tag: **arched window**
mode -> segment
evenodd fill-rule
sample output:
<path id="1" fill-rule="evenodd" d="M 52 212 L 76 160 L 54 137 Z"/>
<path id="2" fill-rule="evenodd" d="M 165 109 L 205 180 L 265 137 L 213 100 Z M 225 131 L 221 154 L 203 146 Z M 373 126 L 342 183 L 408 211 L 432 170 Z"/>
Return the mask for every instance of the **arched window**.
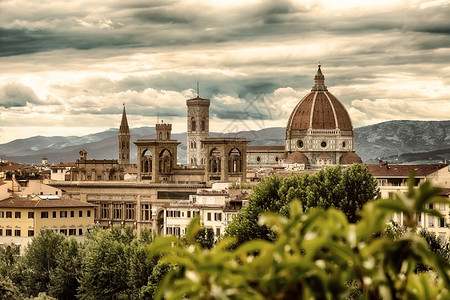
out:
<path id="1" fill-rule="evenodd" d="M 166 140 L 169 140 L 169 132 L 166 132 Z"/>
<path id="2" fill-rule="evenodd" d="M 162 132 L 159 132 L 159 139 L 162 140 Z"/>
<path id="3" fill-rule="evenodd" d="M 191 121 L 191 131 L 196 131 L 196 123 L 195 118 L 192 118 Z"/>
<path id="4" fill-rule="evenodd" d="M 141 172 L 144 173 L 151 173 L 152 171 L 152 154 L 150 150 L 146 149 L 142 154 L 141 161 Z"/>
<path id="5" fill-rule="evenodd" d="M 221 156 L 220 151 L 216 148 L 212 149 L 209 156 L 209 172 L 212 173 L 220 173 L 221 171 Z"/>
<path id="6" fill-rule="evenodd" d="M 206 124 L 205 120 L 202 120 L 201 123 L 201 130 L 202 132 L 206 131 Z"/>
<path id="7" fill-rule="evenodd" d="M 230 152 L 229 154 L 228 167 L 228 171 L 231 173 L 237 173 L 242 172 L 242 157 L 240 152 L 237 148 L 233 148 Z"/>
<path id="8" fill-rule="evenodd" d="M 165 149 L 161 151 L 159 155 L 159 172 L 162 173 L 170 173 L 172 169 L 172 155 L 170 151 L 166 149 Z"/>

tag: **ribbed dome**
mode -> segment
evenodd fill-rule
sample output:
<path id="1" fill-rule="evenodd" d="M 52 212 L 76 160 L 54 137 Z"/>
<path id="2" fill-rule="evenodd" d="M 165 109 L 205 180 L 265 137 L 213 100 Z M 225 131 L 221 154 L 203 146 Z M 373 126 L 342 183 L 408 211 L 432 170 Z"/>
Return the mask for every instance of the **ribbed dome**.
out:
<path id="1" fill-rule="evenodd" d="M 350 117 L 343 104 L 334 96 L 328 91 L 324 83 L 324 77 L 319 64 L 318 70 L 315 76 L 315 84 L 310 91 L 297 105 L 290 116 L 287 126 L 287 131 L 297 130 L 320 129 L 331 129 L 329 130 L 339 129 L 342 131 L 352 131 L 353 129 Z"/>
<path id="2" fill-rule="evenodd" d="M 345 165 L 349 165 L 355 163 L 363 164 L 362 163 L 362 159 L 354 152 L 346 152 L 340 159 L 340 164 Z"/>
<path id="3" fill-rule="evenodd" d="M 304 164 L 308 164 L 308 158 L 303 154 L 299 152 L 294 152 L 290 154 L 289 155 L 285 161 L 285 163 L 291 163 Z"/>

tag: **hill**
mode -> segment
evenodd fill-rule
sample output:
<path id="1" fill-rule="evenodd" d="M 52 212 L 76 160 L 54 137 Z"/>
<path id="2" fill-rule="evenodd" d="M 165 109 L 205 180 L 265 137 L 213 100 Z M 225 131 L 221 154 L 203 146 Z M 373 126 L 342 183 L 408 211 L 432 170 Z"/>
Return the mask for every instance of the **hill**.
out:
<path id="1" fill-rule="evenodd" d="M 390 121 L 355 129 L 355 143 L 356 153 L 361 156 L 365 163 L 374 163 L 381 159 L 397 163 L 429 163 L 450 160 L 450 121 Z M 118 159 L 118 129 L 110 129 L 106 131 L 79 137 L 75 136 L 64 137 L 60 136 L 49 137 L 39 136 L 16 140 L 0 145 L 0 154 L 3 159 L 28 164 L 35 164 L 40 163 L 43 156 L 48 158 L 49 163 L 67 162 L 74 161 L 79 157 L 78 152 L 82 149 L 88 150 L 88 159 Z M 244 137 L 251 141 L 249 145 L 284 145 L 285 127 L 276 127 L 252 131 L 245 131 L 234 133 L 211 133 L 211 137 Z M 155 138 L 154 127 L 131 128 L 131 161 L 136 162 L 136 149 L 133 142 L 139 139 Z M 178 151 L 179 163 L 186 163 L 186 133 L 173 133 L 172 138 L 181 142 Z"/>

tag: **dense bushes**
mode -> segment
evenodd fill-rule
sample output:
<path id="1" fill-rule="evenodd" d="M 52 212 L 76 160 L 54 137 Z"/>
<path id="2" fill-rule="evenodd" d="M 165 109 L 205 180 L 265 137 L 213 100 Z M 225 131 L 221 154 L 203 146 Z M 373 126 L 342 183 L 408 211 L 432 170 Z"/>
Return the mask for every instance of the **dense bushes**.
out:
<path id="1" fill-rule="evenodd" d="M 187 247 L 174 237 L 157 238 L 149 247 L 149 255 L 164 255 L 161 261 L 175 263 L 179 266 L 170 271 L 162 282 L 157 297 L 167 299 L 191 298 L 196 299 L 332 299 L 358 298 L 369 299 L 449 299 L 450 273 L 449 262 L 443 257 L 432 252 L 423 238 L 413 232 L 415 225 L 410 218 L 422 212 L 438 215 L 437 211 L 426 209 L 427 204 L 441 202 L 449 204 L 449 200 L 435 197 L 439 190 L 425 183 L 415 191 L 411 185 L 407 195 L 391 200 L 372 201 L 363 206 L 360 222 L 351 223 L 343 212 L 332 208 L 325 210 L 316 207 L 305 214 L 299 201 L 290 201 L 288 217 L 266 211 L 260 218 L 258 224 L 268 226 L 278 237 L 273 241 L 254 240 L 244 243 L 234 250 L 227 249 L 234 239 L 230 237 L 222 240 L 210 251 L 202 250 L 193 237 L 200 226 L 197 222 L 191 224 L 186 239 L 192 243 Z M 409 227 L 395 238 L 385 233 L 388 219 L 395 212 L 402 212 Z M 418 265 L 427 266 L 428 272 L 417 272 Z"/>
<path id="2" fill-rule="evenodd" d="M 235 237 L 236 239 L 235 245 L 239 245 L 246 241 L 257 239 L 272 241 L 276 239 L 276 234 L 265 226 L 258 224 L 259 218 L 263 212 L 275 212 L 287 217 L 289 213 L 289 203 L 295 199 L 300 200 L 302 211 L 306 212 L 315 207 L 320 207 L 326 209 L 333 207 L 342 211 L 351 223 L 358 221 L 359 217 L 359 211 L 365 203 L 377 197 L 379 192 L 376 179 L 369 173 L 367 167 L 355 164 L 350 167 L 345 168 L 338 166 L 323 168 L 319 172 L 312 174 L 292 175 L 286 178 L 275 176 L 267 178 L 255 187 L 248 201 L 248 206 L 242 209 L 238 215 L 227 228 L 225 235 Z"/>

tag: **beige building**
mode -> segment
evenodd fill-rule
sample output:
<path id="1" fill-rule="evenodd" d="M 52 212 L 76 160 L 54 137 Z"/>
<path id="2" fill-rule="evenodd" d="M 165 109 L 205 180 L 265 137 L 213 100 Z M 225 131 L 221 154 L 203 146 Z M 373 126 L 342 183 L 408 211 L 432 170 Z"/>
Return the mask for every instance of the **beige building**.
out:
<path id="1" fill-rule="evenodd" d="M 83 149 L 79 152 L 80 158 L 75 162 L 75 166 L 71 170 L 71 181 L 105 181 L 124 180 L 124 171 L 123 166 L 119 165 L 118 160 L 114 159 L 106 159 L 102 160 L 92 159 L 91 160 L 87 159 L 87 151 Z"/>
<path id="2" fill-rule="evenodd" d="M 40 231 L 45 229 L 49 229 L 67 236 L 73 236 L 78 239 L 82 239 L 89 228 L 94 227 L 94 211 L 95 205 L 69 199 L 61 199 L 57 196 L 41 195 L 31 197 L 23 197 L 13 196 L 0 201 L 0 244 L 7 244 L 13 243 L 25 247 L 31 240 L 34 235 Z"/>

